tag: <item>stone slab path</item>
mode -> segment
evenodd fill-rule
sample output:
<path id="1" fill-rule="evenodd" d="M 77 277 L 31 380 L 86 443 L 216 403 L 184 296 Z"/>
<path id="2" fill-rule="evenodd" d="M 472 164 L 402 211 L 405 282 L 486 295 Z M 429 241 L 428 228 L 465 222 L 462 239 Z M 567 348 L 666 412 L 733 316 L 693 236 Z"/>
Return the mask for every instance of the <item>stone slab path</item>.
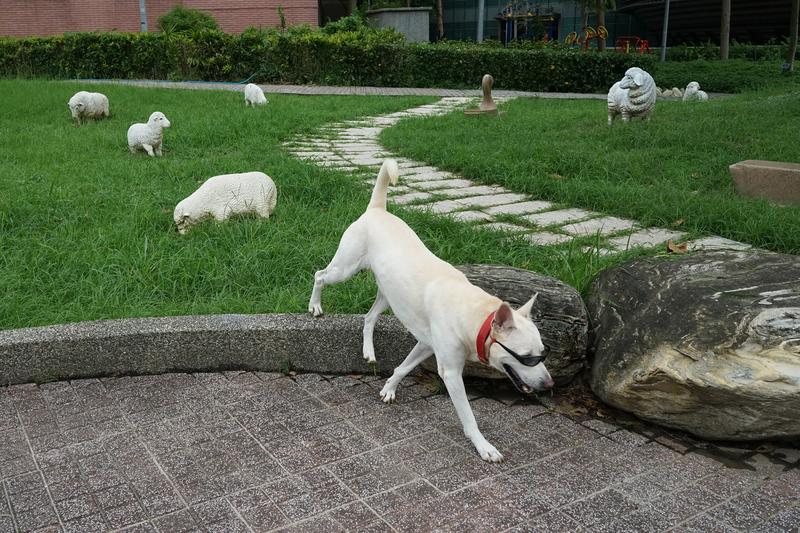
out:
<path id="1" fill-rule="evenodd" d="M 508 190 L 502 187 L 477 184 L 463 177 L 410 159 L 399 157 L 380 145 L 378 138 L 382 130 L 406 118 L 440 116 L 466 106 L 472 99 L 464 96 L 447 96 L 437 102 L 393 113 L 327 125 L 311 136 L 298 136 L 287 141 L 284 147 L 300 159 L 354 174 L 371 187 L 374 182 L 374 175 L 385 157 L 397 158 L 401 171 L 400 186 L 390 188 L 391 201 L 408 208 L 451 217 L 479 228 L 516 234 L 537 245 L 559 245 L 578 239 L 596 243 L 598 253 L 605 255 L 627 250 L 632 247 L 656 247 L 670 240 L 678 242 L 686 239 L 686 233 L 670 229 L 641 227 L 636 221 L 605 215 L 598 212 L 560 206 Z M 688 242 L 689 250 L 712 249 L 746 249 L 750 245 L 714 236 Z M 516 224 L 505 222 L 509 216 L 515 216 Z M 496 97 L 500 104 L 510 97 Z M 594 249 L 595 245 L 585 245 L 584 250 Z"/>
<path id="2" fill-rule="evenodd" d="M 460 532 L 554 532 L 674 531 L 678 532 L 795 531 L 800 521 L 800 451 L 787 449 L 782 461 L 755 451 L 736 469 L 669 439 L 637 433 L 599 419 L 573 419 L 514 395 L 494 399 L 468 388 L 478 425 L 508 460 L 495 465 L 482 462 L 464 437 L 447 395 L 436 395 L 421 377 L 407 378 L 398 392 L 398 404 L 386 405 L 377 397 L 384 380 L 367 376 L 282 375 L 269 373 L 227 372 L 93 379 L 0 387 L 0 531 L 259 532 L 263 531 Z"/>

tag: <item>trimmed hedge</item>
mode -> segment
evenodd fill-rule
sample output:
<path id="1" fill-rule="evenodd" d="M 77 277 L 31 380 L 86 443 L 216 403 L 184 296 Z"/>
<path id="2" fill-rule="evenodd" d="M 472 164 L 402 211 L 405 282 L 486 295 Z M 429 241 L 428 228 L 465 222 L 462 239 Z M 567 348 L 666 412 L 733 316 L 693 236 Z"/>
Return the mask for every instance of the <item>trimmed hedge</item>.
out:
<path id="1" fill-rule="evenodd" d="M 678 87 L 682 89 L 691 81 L 698 81 L 704 91 L 730 93 L 759 88 L 798 80 L 797 76 L 783 73 L 781 67 L 782 61 L 763 61 L 755 62 L 747 60 L 737 59 L 738 60 L 716 61 L 699 60 L 688 62 L 671 62 L 657 63 L 651 73 L 659 87 L 665 88 Z"/>
<path id="2" fill-rule="evenodd" d="M 267 83 L 396 86 L 477 87 L 483 74 L 490 72 L 495 78 L 497 88 L 535 91 L 604 92 L 633 65 L 649 70 L 655 64 L 652 57 L 590 51 L 541 49 L 535 50 L 484 47 L 467 44 L 404 44 L 402 36 L 392 30 L 339 31 L 331 34 L 305 27 L 294 27 L 284 32 L 272 30 L 261 31 L 249 30 L 238 36 L 209 29 L 186 34 L 168 33 L 81 33 L 42 38 L 0 39 L 0 77 L 200 79 L 214 81 L 238 81 L 252 77 L 253 81 Z"/>

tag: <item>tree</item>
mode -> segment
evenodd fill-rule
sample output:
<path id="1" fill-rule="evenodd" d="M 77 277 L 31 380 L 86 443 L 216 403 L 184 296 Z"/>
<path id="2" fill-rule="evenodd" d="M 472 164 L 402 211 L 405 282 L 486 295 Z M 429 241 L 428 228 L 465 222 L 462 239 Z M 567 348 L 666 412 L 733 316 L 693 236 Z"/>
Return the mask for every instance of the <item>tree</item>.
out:
<path id="1" fill-rule="evenodd" d="M 593 0 L 594 8 L 597 14 L 597 23 L 598 27 L 606 25 L 605 18 L 605 12 L 608 10 L 616 10 L 616 0 Z M 605 39 L 601 38 L 598 41 L 598 49 L 603 52 L 606 48 Z"/>
<path id="2" fill-rule="evenodd" d="M 616 9 L 616 0 L 576 0 L 581 9 L 582 23 L 582 30 L 588 26 L 589 11 L 595 11 L 597 17 L 597 26 L 605 26 L 605 14 L 607 10 L 612 10 Z M 606 47 L 605 39 L 598 39 L 598 46 L 599 50 L 604 51 Z"/>
<path id="3" fill-rule="evenodd" d="M 184 7 L 180 5 L 176 5 L 173 9 L 162 16 L 158 19 L 159 28 L 164 32 L 184 32 L 205 29 L 219 29 L 216 20 L 208 13 L 198 10 Z"/>
<path id="4" fill-rule="evenodd" d="M 800 0 L 792 0 L 789 43 L 787 54 L 786 62 L 788 65 L 788 72 L 794 72 L 794 63 L 798 42 L 798 19 L 800 19 Z"/>
<path id="5" fill-rule="evenodd" d="M 723 60 L 727 60 L 729 56 L 730 27 L 731 5 L 731 0 L 722 0 L 721 32 L 720 39 L 720 58 Z"/>

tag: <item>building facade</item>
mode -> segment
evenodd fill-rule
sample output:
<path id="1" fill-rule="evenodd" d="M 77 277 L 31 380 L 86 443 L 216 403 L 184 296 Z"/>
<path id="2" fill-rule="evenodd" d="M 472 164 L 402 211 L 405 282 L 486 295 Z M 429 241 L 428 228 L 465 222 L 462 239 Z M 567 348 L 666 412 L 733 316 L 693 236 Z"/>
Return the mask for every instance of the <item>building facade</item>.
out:
<path id="1" fill-rule="evenodd" d="M 13 37 L 54 35 L 69 32 L 108 31 L 140 32 L 140 0 L 1 0 L 2 13 L 0 20 L 0 35 Z M 210 13 L 216 19 L 221 29 L 231 33 L 238 33 L 249 27 L 277 27 L 281 23 L 277 6 L 282 6 L 286 23 L 290 25 L 305 23 L 316 26 L 318 22 L 318 0 L 145 0 L 148 26 L 149 31 L 158 31 L 157 19 L 178 4 Z"/>

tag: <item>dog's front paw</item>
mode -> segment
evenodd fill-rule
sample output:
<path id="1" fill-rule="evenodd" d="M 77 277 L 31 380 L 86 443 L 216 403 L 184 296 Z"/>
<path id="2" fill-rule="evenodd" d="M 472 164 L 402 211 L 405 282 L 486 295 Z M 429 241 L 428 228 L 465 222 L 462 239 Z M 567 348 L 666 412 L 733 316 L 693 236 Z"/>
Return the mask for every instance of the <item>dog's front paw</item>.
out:
<path id="1" fill-rule="evenodd" d="M 383 402 L 389 404 L 394 403 L 395 399 L 395 394 L 396 390 L 394 387 L 390 387 L 387 383 L 380 392 L 380 396 Z"/>
<path id="2" fill-rule="evenodd" d="M 309 307 L 309 312 L 312 316 L 317 317 L 319 317 L 323 315 L 323 311 L 321 305 L 322 304 L 310 304 Z"/>
<path id="3" fill-rule="evenodd" d="M 499 463 L 504 461 L 504 457 L 494 446 L 487 442 L 480 445 L 476 445 L 476 448 L 482 459 L 488 462 Z"/>
<path id="4" fill-rule="evenodd" d="M 363 351 L 363 358 L 369 363 L 376 363 L 376 358 L 374 353 L 374 349 L 368 348 L 365 347 Z"/>

